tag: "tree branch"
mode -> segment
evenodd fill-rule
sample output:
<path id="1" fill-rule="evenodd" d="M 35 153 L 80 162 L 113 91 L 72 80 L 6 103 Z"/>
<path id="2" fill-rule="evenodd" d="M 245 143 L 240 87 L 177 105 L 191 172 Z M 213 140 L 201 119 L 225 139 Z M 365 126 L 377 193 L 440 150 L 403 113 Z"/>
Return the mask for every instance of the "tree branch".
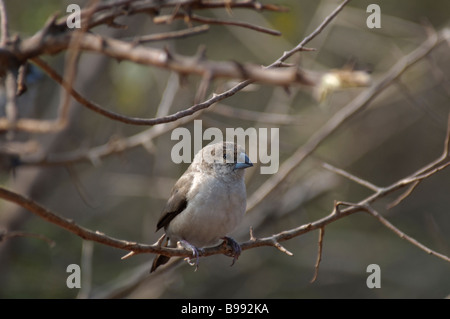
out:
<path id="1" fill-rule="evenodd" d="M 210 18 L 200 16 L 192 14 L 189 15 L 181 13 L 178 13 L 174 15 L 159 16 L 154 18 L 153 20 L 155 24 L 170 23 L 175 19 L 183 19 L 186 21 L 193 21 L 211 25 L 215 24 L 216 25 L 228 25 L 241 27 L 268 34 L 271 35 L 280 36 L 281 32 L 248 23 L 242 22 L 228 21 Z"/>
<path id="2" fill-rule="evenodd" d="M 0 41 L 0 45 L 5 45 L 7 42 L 9 38 L 9 31 L 7 15 L 6 11 L 6 7 L 4 1 L 5 0 L 0 0 L 0 14 L 1 26 Z"/>
<path id="3" fill-rule="evenodd" d="M 286 241 L 317 229 L 323 229 L 319 241 L 319 247 L 323 239 L 323 230 L 325 226 L 337 220 L 358 212 L 363 211 L 369 212 L 373 216 L 377 218 L 385 226 L 407 240 L 428 253 L 444 260 L 450 263 L 450 258 L 434 251 L 410 237 L 406 235 L 396 228 L 369 206 L 370 204 L 399 189 L 416 182 L 427 178 L 435 174 L 450 165 L 450 159 L 446 158 L 446 160 L 432 170 L 425 172 L 423 168 L 417 172 L 375 192 L 375 193 L 355 204 L 342 202 L 337 202 L 334 207 L 334 210 L 327 216 L 313 222 L 263 238 L 255 238 L 252 229 L 250 233 L 250 240 L 241 244 L 242 251 L 243 250 L 264 246 L 272 246 L 290 255 L 291 253 L 281 246 L 280 242 Z M 162 254 L 170 257 L 175 256 L 190 257 L 192 252 L 184 249 L 176 248 L 177 249 L 162 247 L 158 242 L 152 245 L 149 245 L 117 239 L 106 235 L 98 231 L 93 231 L 78 225 L 73 221 L 55 214 L 32 200 L 5 188 L 0 186 L 0 197 L 9 201 L 17 204 L 49 222 L 67 230 L 84 239 L 94 241 L 109 246 L 132 252 L 132 255 L 143 253 L 153 253 Z M 199 255 L 203 257 L 218 254 L 227 254 L 227 248 L 223 245 L 207 248 L 201 251 Z M 448 155 L 448 142 L 450 139 L 450 115 L 444 146 L 444 154 Z M 315 268 L 317 273 L 319 258 Z M 349 206 L 341 210 L 342 205 Z M 318 252 L 321 254 L 321 247 Z"/>
<path id="4" fill-rule="evenodd" d="M 448 40 L 448 32 L 444 29 L 436 35 L 429 38 L 424 42 L 418 48 L 401 59 L 387 72 L 383 78 L 370 88 L 364 91 L 351 102 L 341 109 L 304 144 L 290 157 L 281 165 L 277 174 L 273 175 L 252 194 L 248 201 L 247 210 L 251 210 L 264 200 L 272 191 L 276 187 L 287 178 L 287 176 L 307 158 L 311 154 L 334 132 L 355 115 L 362 111 L 366 107 L 382 92 L 412 66 L 423 58 L 427 56 L 430 52 L 441 44 Z"/>

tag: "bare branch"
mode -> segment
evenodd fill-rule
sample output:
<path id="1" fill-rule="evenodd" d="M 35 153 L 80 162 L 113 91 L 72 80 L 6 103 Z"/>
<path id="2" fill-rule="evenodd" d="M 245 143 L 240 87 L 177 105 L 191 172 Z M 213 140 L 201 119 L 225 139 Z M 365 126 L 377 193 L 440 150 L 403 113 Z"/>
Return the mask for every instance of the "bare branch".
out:
<path id="1" fill-rule="evenodd" d="M 8 137 L 10 140 L 13 136 L 11 135 L 15 129 L 17 125 L 18 117 L 18 111 L 16 102 L 17 84 L 17 78 L 13 70 L 8 70 L 6 74 L 5 82 L 6 98 L 6 103 L 5 107 L 6 115 L 6 120 L 8 124 L 5 129 L 9 131 Z M 1 126 L 0 129 L 1 131 Z"/>
<path id="2" fill-rule="evenodd" d="M 376 186 L 369 182 L 353 175 L 341 169 L 335 167 L 330 164 L 326 163 L 323 163 L 322 166 L 326 169 L 330 171 L 345 177 L 363 186 L 376 192 L 380 190 L 380 187 Z"/>
<path id="3" fill-rule="evenodd" d="M 315 282 L 318 276 L 319 268 L 322 257 L 323 241 L 324 236 L 325 232 L 325 228 L 323 227 L 322 226 L 319 230 L 318 249 L 318 253 L 316 262 L 315 267 L 315 272 L 313 277 L 310 282 L 311 283 Z"/>
<path id="4" fill-rule="evenodd" d="M 21 237 L 30 237 L 39 239 L 45 242 L 49 245 L 50 248 L 54 246 L 55 242 L 47 237 L 40 234 L 30 233 L 31 232 L 17 231 L 0 231 L 0 243 L 5 239 Z"/>
<path id="5" fill-rule="evenodd" d="M 429 254 L 444 260 L 450 263 L 450 258 L 447 256 L 437 252 L 427 247 L 419 242 L 415 239 L 407 235 L 401 231 L 393 225 L 386 219 L 382 216 L 375 210 L 369 206 L 364 206 L 363 209 L 373 216 L 385 226 L 396 234 L 401 238 L 404 239 L 415 246 Z"/>
<path id="6" fill-rule="evenodd" d="M 125 116 L 115 112 L 106 109 L 91 101 L 84 97 L 76 90 L 66 82 L 63 79 L 59 74 L 55 71 L 44 61 L 39 58 L 34 58 L 30 60 L 43 70 L 54 80 L 59 84 L 63 86 L 75 99 L 77 101 L 91 110 L 113 120 L 119 121 L 127 124 L 138 125 L 151 125 L 157 122 L 155 119 L 148 119 Z M 1 128 L 1 121 L 0 126 Z"/>
<path id="7" fill-rule="evenodd" d="M 309 85 L 312 80 L 308 79 L 307 75 L 302 73 L 294 67 L 269 70 L 265 69 L 258 65 L 250 64 L 242 64 L 237 66 L 235 62 L 214 62 L 205 60 L 197 61 L 191 57 L 177 55 L 168 51 L 154 48 L 140 46 L 136 46 L 132 43 L 93 34 L 86 33 L 81 36 L 79 45 L 82 50 L 100 53 L 118 60 L 126 60 L 140 64 L 147 65 L 152 65 L 157 67 L 169 69 L 184 74 L 192 74 L 203 76 L 209 73 L 213 74 L 214 78 L 218 77 L 236 79 L 251 79 L 255 81 L 284 86 L 295 84 L 300 84 Z M 69 47 L 71 38 L 70 34 L 65 33 L 58 35 L 46 37 L 40 33 L 36 36 L 41 40 L 35 39 L 36 35 L 31 38 L 24 40 L 19 51 L 14 53 L 20 59 L 30 59 L 42 53 L 55 54 Z M 241 71 L 243 67 L 245 74 Z"/>
<path id="8" fill-rule="evenodd" d="M 0 131 L 3 130 L 9 131 L 7 130 L 23 131 L 33 133 L 54 133 L 59 131 L 64 128 L 64 124 L 57 120 L 40 120 L 32 119 L 20 118 L 13 122 L 6 118 L 0 118 Z"/>
<path id="9" fill-rule="evenodd" d="M 64 77 L 68 87 L 73 87 L 74 82 L 75 82 L 77 66 L 80 55 L 82 48 L 82 40 L 87 31 L 88 31 L 86 26 L 78 30 L 74 31 L 67 48 L 69 49 L 66 55 L 65 68 L 65 72 Z M 58 128 L 64 129 L 67 125 L 69 121 L 70 96 L 70 92 L 67 90 L 62 90 L 61 99 L 60 104 L 58 110 L 58 117 L 57 121 L 59 122 Z M 88 4 L 86 19 L 89 22 L 94 12 L 93 10 L 99 1 L 100 0 L 91 0 Z"/>
<path id="10" fill-rule="evenodd" d="M 297 167 L 312 153 L 316 150 L 318 146 L 343 124 L 370 104 L 375 97 L 376 97 L 413 65 L 425 57 L 435 48 L 447 40 L 444 31 L 438 33 L 436 37 L 429 38 L 420 46 L 415 50 L 404 57 L 393 66 L 385 75 L 381 80 L 370 88 L 364 91 L 346 106 L 341 109 L 303 145 L 289 158 L 281 165 L 277 174 L 273 175 L 252 194 L 248 201 L 247 210 L 251 210 L 257 205 L 276 187 Z"/>
<path id="11" fill-rule="evenodd" d="M 162 8 L 167 8 L 171 7 L 176 8 L 182 6 L 188 11 L 210 9 L 230 8 L 245 9 L 250 9 L 260 11 L 285 12 L 289 11 L 286 7 L 270 4 L 262 4 L 254 0 L 232 1 L 225 0 L 223 1 L 211 1 L 183 0 L 149 1 L 123 0 L 107 3 L 100 3 L 95 7 L 90 10 L 94 12 L 92 19 L 87 24 L 85 16 L 91 12 L 87 9 L 81 10 L 81 26 L 88 25 L 88 30 L 99 25 L 105 24 L 109 26 L 114 26 L 114 20 L 120 16 L 129 16 L 141 13 L 146 13 L 152 15 L 157 15 Z M 64 16 L 57 21 L 57 26 L 64 26 L 68 16 Z"/>
<path id="12" fill-rule="evenodd" d="M 407 190 L 395 200 L 388 205 L 386 209 L 390 209 L 398 205 L 399 204 L 410 195 L 419 184 L 420 182 L 421 181 L 417 180 L 409 186 Z"/>
<path id="13" fill-rule="evenodd" d="M 413 175 L 405 178 L 387 187 L 381 189 L 377 192 L 356 204 L 340 202 L 337 202 L 333 211 L 328 216 L 313 222 L 263 238 L 255 238 L 252 229 L 250 233 L 250 240 L 241 244 L 242 250 L 263 246 L 272 246 L 289 255 L 293 254 L 280 245 L 280 243 L 316 229 L 324 229 L 325 226 L 337 220 L 360 211 L 367 211 L 390 229 L 399 235 L 428 253 L 450 262 L 450 258 L 442 254 L 436 252 L 417 242 L 417 241 L 398 230 L 372 209 L 368 206 L 377 200 L 398 189 L 415 182 L 429 177 L 450 165 L 448 161 L 432 170 L 420 175 Z M 153 245 L 148 245 L 116 239 L 106 235 L 97 231 L 92 231 L 78 225 L 72 221 L 64 218 L 53 213 L 31 200 L 21 195 L 0 187 L 0 197 L 17 204 L 21 206 L 42 218 L 63 228 L 86 240 L 92 240 L 113 247 L 134 252 L 124 256 L 125 258 L 140 253 L 156 253 L 168 256 L 180 256 L 187 257 L 191 256 L 192 252 L 184 249 L 176 249 L 161 247 L 160 242 Z M 216 254 L 226 254 L 227 248 L 223 245 L 218 245 L 220 246 L 203 249 L 199 256 L 208 256 Z M 344 204 L 349 207 L 343 209 L 337 208 Z M 448 142 L 448 134 L 445 141 Z"/>
<path id="14" fill-rule="evenodd" d="M 17 86 L 16 95 L 19 96 L 26 92 L 27 88 L 26 83 L 25 84 L 26 78 L 27 68 L 28 64 L 26 63 L 25 63 L 21 65 L 18 70 L 17 82 Z"/>
<path id="15" fill-rule="evenodd" d="M 289 256 L 293 256 L 293 253 L 288 250 L 279 243 L 280 242 L 274 241 L 273 244 L 274 248 L 275 247 L 282 252 L 288 255 Z"/>
<path id="16" fill-rule="evenodd" d="M 305 50 L 304 46 L 317 36 L 317 35 L 321 33 L 326 26 L 330 23 L 349 2 L 351 0 L 345 0 L 328 16 L 324 20 L 311 34 L 306 37 L 294 48 L 289 51 L 284 52 L 282 56 L 278 60 L 274 62 L 271 66 L 280 66 L 283 62 L 296 53 Z"/>
<path id="17" fill-rule="evenodd" d="M 308 73 L 285 61 L 299 51 L 312 50 L 304 46 L 314 38 L 333 20 L 349 1 L 344 1 L 308 36 L 291 50 L 286 52 L 273 63 L 264 68 L 256 65 L 233 62 L 210 62 L 201 54 L 191 57 L 177 55 L 169 51 L 144 47 L 138 44 L 143 42 L 194 35 L 207 30 L 206 26 L 137 38 L 131 43 L 85 32 L 96 25 L 105 24 L 115 27 L 114 19 L 122 15 L 143 12 L 154 14 L 163 7 L 174 7 L 174 15 L 158 17 L 153 20 L 166 22 L 178 18 L 185 18 L 210 24 L 231 24 L 273 34 L 277 32 L 245 23 L 225 21 L 201 17 L 191 13 L 191 9 L 219 8 L 246 8 L 281 11 L 280 6 L 262 5 L 255 1 L 190 1 L 186 0 L 148 1 L 119 0 L 113 3 L 95 2 L 83 11 L 83 30 L 79 32 L 69 32 L 62 23 L 54 18 L 37 34 L 0 54 L 13 54 L 21 63 L 31 59 L 64 88 L 65 94 L 60 106 L 60 115 L 55 121 L 22 119 L 9 115 L 6 119 L 0 118 L 0 130 L 22 130 L 30 132 L 57 132 L 63 128 L 67 115 L 70 95 L 83 105 L 96 112 L 111 119 L 134 125 L 160 125 L 126 138 L 115 138 L 100 146 L 68 153 L 43 155 L 39 160 L 21 162 L 25 164 L 56 165 L 87 161 L 97 165 L 103 157 L 149 143 L 155 138 L 199 116 L 203 110 L 220 101 L 233 95 L 255 81 L 286 87 L 293 84 L 316 84 Z M 82 51 L 91 51 L 120 60 L 127 60 L 145 65 L 151 65 L 170 70 L 175 74 L 195 74 L 201 76 L 203 80 L 198 90 L 195 104 L 179 112 L 169 115 L 169 107 L 160 107 L 155 118 L 145 119 L 125 116 L 107 110 L 81 96 L 73 87 L 78 56 Z M 443 153 L 439 158 L 410 175 L 386 187 L 380 187 L 328 164 L 324 164 L 325 168 L 348 178 L 372 190 L 373 194 L 357 203 L 336 202 L 333 211 L 328 215 L 318 220 L 262 238 L 256 238 L 250 227 L 250 240 L 241 244 L 243 250 L 264 246 L 274 247 L 288 255 L 293 255 L 280 243 L 314 230 L 319 230 L 318 251 L 313 282 L 317 279 L 322 255 L 325 227 L 329 224 L 354 213 L 363 211 L 368 213 L 397 235 L 430 254 L 449 262 L 449 257 L 434 251 L 399 230 L 369 205 L 400 189 L 408 188 L 393 204 L 397 204 L 408 197 L 419 183 L 450 166 L 450 117 Z M 377 84 L 360 95 L 337 113 L 281 166 L 279 172 L 267 180 L 249 199 L 248 211 L 253 209 L 271 192 L 327 138 L 347 121 L 363 109 L 411 66 L 426 56 L 441 43 L 450 39 L 447 29 L 429 37 L 421 46 L 394 65 Z M 39 217 L 84 239 L 127 251 L 123 259 L 142 253 L 155 253 L 171 256 L 191 257 L 192 252 L 179 248 L 168 248 L 161 245 L 164 235 L 154 245 L 149 245 L 117 239 L 96 231 L 85 228 L 72 221 L 52 212 L 31 199 L 0 186 L 0 197 L 21 206 Z M 68 49 L 74 50 L 67 61 L 64 79 L 38 57 L 43 54 L 55 54 Z M 245 80 L 232 88 L 201 102 L 206 96 L 211 81 L 219 77 Z M 202 249 L 200 257 L 228 253 L 224 245 Z M 0 0 L 0 13 L 2 20 L 2 42 L 8 37 L 3 1 Z M 256 113 L 240 112 L 254 117 Z M 16 82 L 22 81 L 14 81 L 14 89 L 9 92 L 16 92 Z M 279 122 L 287 119 L 279 117 Z"/>
<path id="18" fill-rule="evenodd" d="M 280 31 L 274 30 L 255 25 L 249 23 L 241 22 L 228 21 L 210 18 L 200 16 L 191 14 L 192 15 L 181 14 L 183 13 L 178 13 L 174 15 L 158 16 L 153 19 L 154 23 L 158 24 L 167 23 L 171 23 L 175 19 L 184 19 L 188 21 L 194 21 L 211 25 L 213 24 L 220 25 L 228 25 L 241 27 L 268 34 L 278 36 L 282 35 Z"/>
<path id="19" fill-rule="evenodd" d="M 210 27 L 206 24 L 200 26 L 169 32 L 154 34 L 144 36 L 136 37 L 131 42 L 136 45 L 143 43 L 149 42 L 166 40 L 183 38 L 196 35 L 207 32 Z"/>
<path id="20" fill-rule="evenodd" d="M 7 42 L 9 38 L 9 31 L 7 15 L 6 11 L 6 7 L 4 1 L 5 0 L 0 0 L 0 12 L 1 28 L 0 41 L 0 45 L 5 45 Z"/>

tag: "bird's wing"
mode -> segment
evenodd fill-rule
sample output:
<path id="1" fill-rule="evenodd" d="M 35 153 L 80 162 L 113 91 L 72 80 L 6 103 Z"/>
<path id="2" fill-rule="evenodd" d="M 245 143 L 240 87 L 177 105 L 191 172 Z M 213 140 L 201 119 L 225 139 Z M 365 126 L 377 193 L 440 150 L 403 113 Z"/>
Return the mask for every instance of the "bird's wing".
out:
<path id="1" fill-rule="evenodd" d="M 187 172 L 177 181 L 172 190 L 171 195 L 158 221 L 157 226 L 157 231 L 163 227 L 167 227 L 170 222 L 187 207 L 188 203 L 187 194 L 191 188 L 193 175 Z"/>

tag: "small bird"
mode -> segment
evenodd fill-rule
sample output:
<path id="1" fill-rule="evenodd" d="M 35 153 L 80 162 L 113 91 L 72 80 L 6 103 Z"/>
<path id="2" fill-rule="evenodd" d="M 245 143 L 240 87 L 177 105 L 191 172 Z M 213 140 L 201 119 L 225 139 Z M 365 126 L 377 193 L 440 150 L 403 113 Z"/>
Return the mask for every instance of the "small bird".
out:
<path id="1" fill-rule="evenodd" d="M 173 188 L 169 199 L 159 218 L 156 231 L 164 227 L 166 240 L 165 247 L 176 247 L 178 243 L 185 248 L 192 251 L 195 262 L 188 262 L 198 268 L 199 249 L 219 244 L 222 238 L 231 248 L 232 252 L 230 254 L 233 258 L 233 264 L 240 254 L 241 249 L 238 243 L 226 235 L 232 231 L 241 221 L 246 209 L 246 190 L 244 180 L 244 169 L 253 166 L 243 147 L 231 142 L 221 142 L 204 147 L 196 154 L 192 163 L 175 184 Z M 150 273 L 154 271 L 161 265 L 167 263 L 170 257 L 159 255 L 154 259 Z"/>

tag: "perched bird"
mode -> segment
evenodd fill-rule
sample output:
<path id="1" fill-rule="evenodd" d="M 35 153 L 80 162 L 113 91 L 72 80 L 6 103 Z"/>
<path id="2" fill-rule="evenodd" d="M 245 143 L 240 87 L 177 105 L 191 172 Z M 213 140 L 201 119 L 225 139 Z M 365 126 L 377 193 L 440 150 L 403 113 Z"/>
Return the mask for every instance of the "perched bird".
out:
<path id="1" fill-rule="evenodd" d="M 232 249 L 230 256 L 234 257 L 233 262 L 239 257 L 241 249 L 238 243 L 226 235 L 232 231 L 240 222 L 246 210 L 246 190 L 244 180 L 244 169 L 253 166 L 243 147 L 231 142 L 221 142 L 204 147 L 196 154 L 192 163 L 176 183 L 173 188 L 169 199 L 158 221 L 156 231 L 164 227 L 166 235 L 166 247 L 176 247 L 178 243 L 185 248 L 191 250 L 195 259 L 195 264 L 197 269 L 199 256 L 198 249 L 219 244 L 222 238 Z M 153 262 L 151 272 L 155 271 L 158 266 L 167 263 L 169 257 L 162 255 L 157 255 Z"/>

